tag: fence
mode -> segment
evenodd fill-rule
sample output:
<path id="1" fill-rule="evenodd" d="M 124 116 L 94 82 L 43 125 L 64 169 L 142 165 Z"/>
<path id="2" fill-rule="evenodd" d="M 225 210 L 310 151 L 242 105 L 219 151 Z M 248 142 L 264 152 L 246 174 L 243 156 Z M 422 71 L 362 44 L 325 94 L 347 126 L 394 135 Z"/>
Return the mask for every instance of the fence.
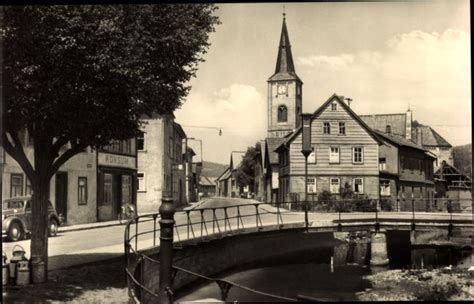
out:
<path id="1" fill-rule="evenodd" d="M 331 199 L 316 201 L 300 202 L 256 203 L 235 205 L 217 208 L 198 208 L 176 213 L 176 219 L 180 223 L 176 223 L 171 199 L 163 199 L 162 207 L 168 205 L 168 210 L 162 210 L 158 213 L 136 217 L 126 224 L 124 239 L 125 263 L 125 271 L 130 297 L 137 302 L 146 294 L 165 303 L 172 302 L 173 292 L 171 288 L 174 278 L 179 271 L 210 281 L 216 282 L 221 291 L 221 299 L 225 300 L 231 287 L 239 288 L 276 299 L 287 301 L 296 301 L 300 299 L 291 299 L 259 291 L 225 280 L 209 277 L 172 265 L 172 257 L 167 256 L 167 264 L 170 268 L 169 280 L 164 280 L 167 285 L 158 293 L 143 286 L 143 269 L 144 261 L 161 265 L 159 261 L 144 254 L 141 250 L 156 247 L 160 236 L 160 260 L 162 256 L 163 246 L 167 244 L 176 248 L 181 248 L 183 242 L 192 240 L 196 242 L 210 239 L 221 238 L 229 234 L 248 233 L 249 229 L 255 231 L 260 231 L 264 226 L 263 221 L 276 223 L 277 228 L 282 230 L 287 223 L 300 223 L 308 229 L 309 221 L 308 216 L 320 213 L 332 213 L 340 231 L 345 214 L 356 213 L 362 213 L 373 219 L 375 223 L 375 229 L 379 229 L 379 218 L 381 213 L 399 212 L 401 204 L 411 205 L 411 214 L 408 218 L 414 230 L 417 219 L 417 214 L 426 213 L 415 210 L 415 199 L 390 201 L 364 198 L 335 200 Z M 470 202 L 470 208 L 466 208 L 460 211 L 472 213 L 472 201 L 446 199 L 441 202 L 447 206 L 445 210 L 437 210 L 437 212 L 449 214 L 448 224 L 450 233 L 453 228 L 453 204 L 466 205 Z M 153 228 L 145 229 L 139 227 L 145 223 Z M 160 285 L 162 284 L 161 273 L 160 269 Z M 159 229 L 164 225 L 166 229 Z"/>

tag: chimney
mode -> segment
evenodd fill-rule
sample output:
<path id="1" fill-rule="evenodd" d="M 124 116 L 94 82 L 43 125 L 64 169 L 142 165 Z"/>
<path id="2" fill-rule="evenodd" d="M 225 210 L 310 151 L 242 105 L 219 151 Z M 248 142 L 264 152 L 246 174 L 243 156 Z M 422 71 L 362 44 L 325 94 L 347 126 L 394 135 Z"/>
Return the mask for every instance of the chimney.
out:
<path id="1" fill-rule="evenodd" d="M 420 146 L 422 146 L 422 126 L 418 126 L 416 129 L 416 143 Z"/>
<path id="2" fill-rule="evenodd" d="M 409 108 L 406 113 L 406 123 L 405 136 L 407 140 L 412 140 L 412 112 Z"/>

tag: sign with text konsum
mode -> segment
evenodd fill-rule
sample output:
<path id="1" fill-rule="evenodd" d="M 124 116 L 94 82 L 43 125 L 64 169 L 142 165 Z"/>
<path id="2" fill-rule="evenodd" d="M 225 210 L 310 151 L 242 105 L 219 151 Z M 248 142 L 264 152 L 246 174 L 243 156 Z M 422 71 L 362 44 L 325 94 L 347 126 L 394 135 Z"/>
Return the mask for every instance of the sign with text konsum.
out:
<path id="1" fill-rule="evenodd" d="M 100 152 L 98 156 L 98 163 L 99 165 L 110 166 L 127 168 L 134 169 L 136 168 L 136 161 L 134 157 L 133 157 L 122 155 L 104 153 Z"/>

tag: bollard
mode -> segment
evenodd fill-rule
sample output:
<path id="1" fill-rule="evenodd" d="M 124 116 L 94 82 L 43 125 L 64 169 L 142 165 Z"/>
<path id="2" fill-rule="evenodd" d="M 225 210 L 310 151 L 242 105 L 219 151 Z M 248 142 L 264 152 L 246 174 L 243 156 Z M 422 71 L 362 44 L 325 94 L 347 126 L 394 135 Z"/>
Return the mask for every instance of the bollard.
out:
<path id="1" fill-rule="evenodd" d="M 9 277 L 9 266 L 7 262 L 7 256 L 5 252 L 3 250 L 2 253 L 2 286 L 8 285 Z"/>
<path id="2" fill-rule="evenodd" d="M 159 222 L 160 224 L 160 248 L 159 259 L 160 263 L 159 274 L 159 304 L 166 304 L 173 303 L 171 288 L 172 288 L 172 274 L 173 252 L 173 229 L 175 222 L 174 218 L 175 208 L 171 197 L 167 196 L 162 198 L 162 203 L 159 209 L 161 218 Z"/>

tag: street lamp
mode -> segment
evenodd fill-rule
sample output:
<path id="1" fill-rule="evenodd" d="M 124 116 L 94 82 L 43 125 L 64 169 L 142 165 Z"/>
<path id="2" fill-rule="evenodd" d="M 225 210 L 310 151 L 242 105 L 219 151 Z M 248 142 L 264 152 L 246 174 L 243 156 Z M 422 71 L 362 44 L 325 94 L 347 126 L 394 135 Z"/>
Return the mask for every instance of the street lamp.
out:
<path id="1" fill-rule="evenodd" d="M 305 226 L 307 230 L 309 225 L 308 214 L 308 189 L 307 185 L 308 179 L 308 156 L 312 153 L 311 140 L 311 120 L 312 114 L 305 114 L 301 113 L 303 125 L 302 132 L 302 149 L 301 151 L 305 158 L 305 201 L 304 205 L 305 217 Z"/>

